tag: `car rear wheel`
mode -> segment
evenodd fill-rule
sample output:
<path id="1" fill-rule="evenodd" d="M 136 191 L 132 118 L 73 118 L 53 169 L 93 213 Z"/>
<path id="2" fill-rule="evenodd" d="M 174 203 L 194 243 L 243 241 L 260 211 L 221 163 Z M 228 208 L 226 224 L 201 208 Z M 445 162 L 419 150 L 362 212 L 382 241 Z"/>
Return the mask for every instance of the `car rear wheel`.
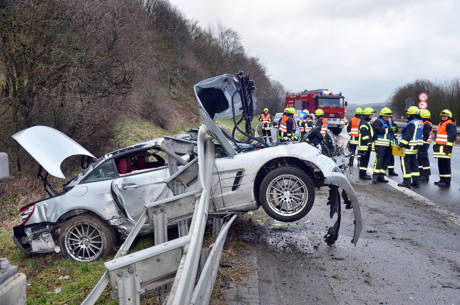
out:
<path id="1" fill-rule="evenodd" d="M 266 213 L 276 220 L 287 222 L 297 221 L 306 215 L 311 209 L 313 205 L 315 196 L 313 183 L 310 178 L 305 172 L 298 168 L 289 166 L 290 167 L 280 167 L 270 172 L 262 181 L 259 192 L 259 199 Z"/>
<path id="2" fill-rule="evenodd" d="M 59 243 L 63 254 L 68 257 L 76 261 L 89 262 L 102 258 L 109 254 L 115 243 L 115 238 L 116 238 L 114 230 L 96 216 L 88 214 L 81 214 L 66 221 L 61 227 L 61 232 L 59 236 Z"/>

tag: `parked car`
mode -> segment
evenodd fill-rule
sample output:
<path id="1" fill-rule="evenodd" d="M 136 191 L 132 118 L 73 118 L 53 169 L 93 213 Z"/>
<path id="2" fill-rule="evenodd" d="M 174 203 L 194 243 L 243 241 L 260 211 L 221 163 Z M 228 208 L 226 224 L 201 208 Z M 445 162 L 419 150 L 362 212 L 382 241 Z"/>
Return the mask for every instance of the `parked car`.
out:
<path id="1" fill-rule="evenodd" d="M 144 204 L 198 189 L 197 168 L 196 131 L 152 140 L 112 152 L 98 158 L 60 131 L 44 126 L 35 126 L 16 133 L 13 137 L 40 165 L 39 175 L 50 198 L 29 204 L 20 209 L 19 215 L 21 223 L 14 227 L 13 240 L 25 253 L 46 253 L 62 251 L 66 256 L 78 261 L 93 261 L 108 254 L 113 248 L 118 239 L 127 235 L 144 209 Z M 297 221 L 309 213 L 315 201 L 315 187 L 330 186 L 332 190 L 343 189 L 353 209 L 355 221 L 355 232 L 352 242 L 357 242 L 361 229 L 360 207 L 353 189 L 335 162 L 307 143 L 282 144 L 270 147 L 262 145 L 263 141 L 253 139 L 242 144 L 216 123 L 216 119 L 226 118 L 241 114 L 246 99 L 238 97 L 241 87 L 239 79 L 232 75 L 222 75 L 199 82 L 194 88 L 203 121 L 216 144 L 216 156 L 211 201 L 209 214 L 222 214 L 255 210 L 261 205 L 269 216 L 281 221 Z M 59 178 L 65 178 L 60 165 L 65 159 L 79 154 L 88 164 L 79 174 L 63 184 L 63 189 L 59 192 L 54 191 L 47 179 L 49 174 Z M 152 226 L 148 224 L 143 227 L 142 233 L 152 232 Z"/>

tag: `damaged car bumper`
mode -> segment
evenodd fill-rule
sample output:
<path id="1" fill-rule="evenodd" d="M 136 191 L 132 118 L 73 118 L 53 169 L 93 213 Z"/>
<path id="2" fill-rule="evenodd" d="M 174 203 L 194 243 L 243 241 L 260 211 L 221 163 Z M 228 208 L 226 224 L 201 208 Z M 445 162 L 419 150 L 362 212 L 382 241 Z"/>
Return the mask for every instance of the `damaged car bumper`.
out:
<path id="1" fill-rule="evenodd" d="M 42 223 L 37 225 L 26 227 L 20 225 L 13 227 L 13 233 L 12 238 L 14 242 L 23 252 L 27 254 L 36 253 L 45 253 L 60 252 L 59 246 L 57 246 L 52 235 L 52 231 L 55 227 L 51 224 Z"/>

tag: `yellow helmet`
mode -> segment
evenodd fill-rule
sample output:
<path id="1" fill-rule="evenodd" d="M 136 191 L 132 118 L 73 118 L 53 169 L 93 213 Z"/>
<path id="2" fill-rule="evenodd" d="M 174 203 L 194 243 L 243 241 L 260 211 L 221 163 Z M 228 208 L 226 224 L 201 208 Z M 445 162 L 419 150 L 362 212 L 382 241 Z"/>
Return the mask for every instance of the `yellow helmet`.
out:
<path id="1" fill-rule="evenodd" d="M 416 106 L 412 106 L 408 108 L 406 112 L 409 115 L 415 115 L 420 113 L 420 109 Z"/>
<path id="2" fill-rule="evenodd" d="M 449 116 L 447 117 L 452 118 L 452 113 L 451 111 L 447 109 L 443 109 L 440 114 L 440 116 Z"/>
<path id="3" fill-rule="evenodd" d="M 381 116 L 392 116 L 392 112 L 390 108 L 386 107 L 382 108 L 379 114 Z"/>
<path id="4" fill-rule="evenodd" d="M 268 108 L 263 108 L 265 109 L 262 111 L 267 112 L 270 110 Z"/>
<path id="5" fill-rule="evenodd" d="M 355 113 L 353 114 L 358 115 L 363 114 L 363 109 L 361 107 L 357 107 L 355 110 Z"/>
<path id="6" fill-rule="evenodd" d="M 290 108 L 284 108 L 283 113 L 288 113 Z"/>
<path id="7" fill-rule="evenodd" d="M 295 114 L 296 113 L 296 109 L 292 107 L 291 106 L 290 111 L 291 114 Z"/>
<path id="8" fill-rule="evenodd" d="M 370 107 L 366 107 L 363 111 L 362 115 L 363 114 L 366 115 L 370 115 L 375 114 L 375 112 L 374 108 Z"/>
<path id="9" fill-rule="evenodd" d="M 310 114 L 308 110 L 306 109 L 302 111 L 307 115 L 309 115 Z"/>
<path id="10" fill-rule="evenodd" d="M 427 119 L 431 118 L 431 114 L 429 110 L 425 109 L 424 109 L 420 111 L 420 116 L 423 118 Z"/>
<path id="11" fill-rule="evenodd" d="M 316 109 L 314 113 L 315 115 L 316 116 L 320 116 L 324 115 L 324 111 L 321 109 L 317 109 L 317 111 Z"/>

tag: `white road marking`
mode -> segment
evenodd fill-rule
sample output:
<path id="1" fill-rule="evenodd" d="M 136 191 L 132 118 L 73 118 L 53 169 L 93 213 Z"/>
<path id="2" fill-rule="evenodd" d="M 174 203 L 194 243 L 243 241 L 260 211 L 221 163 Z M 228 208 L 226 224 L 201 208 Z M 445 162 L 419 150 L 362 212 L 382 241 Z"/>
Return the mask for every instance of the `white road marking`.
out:
<path id="1" fill-rule="evenodd" d="M 460 227 L 460 216 L 442 207 L 438 204 L 423 196 L 408 188 L 404 187 L 399 187 L 396 181 L 388 177 L 386 177 L 389 182 L 387 183 L 393 188 L 401 192 L 414 199 L 423 203 L 428 206 L 432 207 L 435 212 L 449 220 L 455 224 Z M 368 167 L 367 173 L 372 176 L 372 169 Z"/>

